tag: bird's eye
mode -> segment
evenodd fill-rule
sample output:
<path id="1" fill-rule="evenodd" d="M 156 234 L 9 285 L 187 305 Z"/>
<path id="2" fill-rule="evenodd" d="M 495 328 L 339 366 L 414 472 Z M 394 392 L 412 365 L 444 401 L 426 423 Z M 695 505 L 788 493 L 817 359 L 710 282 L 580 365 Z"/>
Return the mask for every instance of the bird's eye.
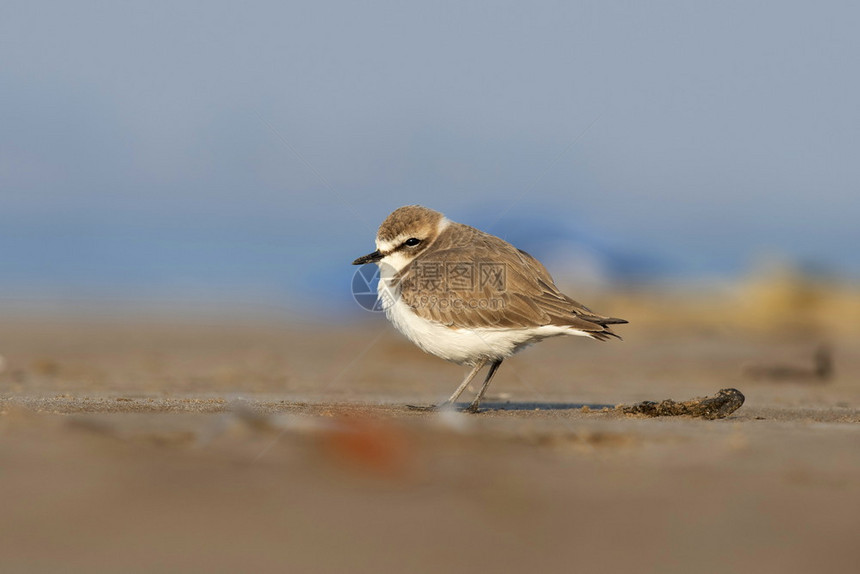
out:
<path id="1" fill-rule="evenodd" d="M 404 243 L 407 247 L 412 247 L 416 246 L 421 243 L 421 240 L 415 237 L 407 239 Z"/>

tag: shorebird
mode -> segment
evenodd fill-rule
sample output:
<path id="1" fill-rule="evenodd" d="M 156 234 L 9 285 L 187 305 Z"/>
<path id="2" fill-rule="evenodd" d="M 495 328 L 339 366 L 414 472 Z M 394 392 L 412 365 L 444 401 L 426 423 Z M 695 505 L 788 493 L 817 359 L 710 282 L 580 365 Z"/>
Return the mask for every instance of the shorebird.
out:
<path id="1" fill-rule="evenodd" d="M 602 341 L 619 337 L 609 326 L 628 322 L 623 319 L 601 316 L 559 291 L 547 269 L 535 258 L 500 238 L 463 224 L 453 222 L 437 211 L 418 205 L 399 207 L 387 217 L 378 229 L 375 251 L 354 260 L 353 265 L 376 263 L 380 270 L 378 294 L 387 317 L 398 330 L 424 351 L 451 362 L 472 368 L 448 400 L 430 407 L 414 407 L 428 410 L 453 405 L 481 369 L 489 363 L 489 369 L 481 388 L 466 410 L 477 413 L 481 401 L 502 361 L 530 345 L 550 337 L 565 335 L 579 335 Z"/>

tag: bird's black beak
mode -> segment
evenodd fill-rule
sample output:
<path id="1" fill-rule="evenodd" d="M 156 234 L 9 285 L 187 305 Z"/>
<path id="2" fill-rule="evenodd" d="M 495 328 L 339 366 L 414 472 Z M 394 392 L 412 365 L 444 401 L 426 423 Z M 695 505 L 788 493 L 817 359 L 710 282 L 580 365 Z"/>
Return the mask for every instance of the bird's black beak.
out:
<path id="1" fill-rule="evenodd" d="M 351 263 L 354 265 L 360 265 L 377 262 L 381 260 L 385 256 L 377 250 L 369 254 L 363 256 L 356 259 Z"/>

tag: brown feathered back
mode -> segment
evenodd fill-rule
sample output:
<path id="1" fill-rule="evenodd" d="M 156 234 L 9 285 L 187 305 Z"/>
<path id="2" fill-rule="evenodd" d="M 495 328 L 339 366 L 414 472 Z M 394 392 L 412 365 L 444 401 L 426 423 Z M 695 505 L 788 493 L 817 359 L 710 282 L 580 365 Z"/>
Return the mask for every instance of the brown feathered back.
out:
<path id="1" fill-rule="evenodd" d="M 516 329 L 549 325 L 565 326 L 586 332 L 593 337 L 602 340 L 617 336 L 608 325 L 627 321 L 602 316 L 560 292 L 545 267 L 532 256 L 501 239 L 466 225 L 452 222 L 435 240 L 427 250 L 400 271 L 398 278 L 401 297 L 419 316 L 451 327 Z"/>

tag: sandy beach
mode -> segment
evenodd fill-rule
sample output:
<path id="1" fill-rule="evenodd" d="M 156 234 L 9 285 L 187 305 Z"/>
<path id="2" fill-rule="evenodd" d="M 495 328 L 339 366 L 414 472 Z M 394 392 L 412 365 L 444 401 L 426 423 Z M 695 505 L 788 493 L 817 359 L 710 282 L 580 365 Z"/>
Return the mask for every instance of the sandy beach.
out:
<path id="1" fill-rule="evenodd" d="M 860 77 L 860 3 L 854 2 L 269 2 L 0 2 L 0 574 L 272 573 L 305 574 L 851 574 L 860 572 Z M 422 347 L 454 361 L 487 363 L 452 408 L 432 409 L 453 395 L 470 369 L 421 352 Z M 465 412 L 489 371 L 495 375 L 476 413 Z M 525 340 L 562 333 L 579 336 L 550 339 L 508 358 Z M 399 334 L 381 306 L 421 347 Z"/>
<path id="2" fill-rule="evenodd" d="M 0 554 L 7 572 L 75 571 L 508 572 L 644 571 L 649 572 L 846 572 L 860 561 L 860 345 L 850 332 L 831 342 L 835 374 L 828 381 L 808 376 L 817 339 L 709 328 L 655 331 L 649 324 L 624 326 L 624 343 L 552 339 L 504 363 L 480 414 L 415 412 L 405 404 L 427 404 L 448 396 L 464 370 L 419 352 L 378 316 L 350 326 L 317 326 L 286 322 L 130 320 L 82 318 L 17 318 L 0 325 L 0 508 Z M 727 419 L 709 421 L 690 417 L 646 418 L 621 414 L 614 406 L 646 400 L 685 400 L 730 387 L 742 390 L 747 402 Z M 794 369 L 795 380 L 757 379 L 743 376 L 752 364 Z"/>

